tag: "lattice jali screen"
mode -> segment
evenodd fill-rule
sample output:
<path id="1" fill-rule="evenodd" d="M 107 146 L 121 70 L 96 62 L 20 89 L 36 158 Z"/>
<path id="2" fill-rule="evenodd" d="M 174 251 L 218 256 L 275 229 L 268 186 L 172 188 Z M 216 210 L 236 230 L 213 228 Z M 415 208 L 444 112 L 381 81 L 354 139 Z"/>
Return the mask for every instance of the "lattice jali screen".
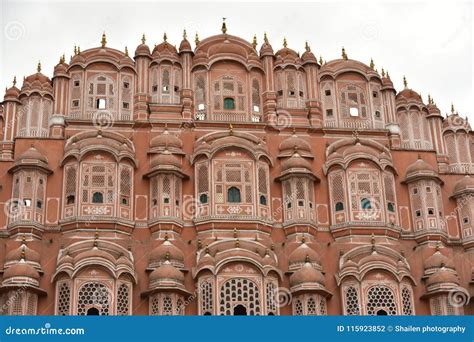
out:
<path id="1" fill-rule="evenodd" d="M 303 304 L 301 300 L 299 299 L 295 299 L 297 300 L 293 301 L 293 311 L 294 315 L 299 316 L 303 315 L 304 314 L 303 309 Z"/>
<path id="2" fill-rule="evenodd" d="M 111 305 L 111 296 L 110 289 L 102 283 L 98 282 L 89 282 L 82 285 L 79 289 L 77 297 L 77 304 L 76 308 L 77 312 L 77 315 L 87 315 L 89 309 L 94 308 L 99 311 L 99 315 L 110 315 Z"/>
<path id="3" fill-rule="evenodd" d="M 425 115 L 417 110 L 411 110 L 408 112 L 404 111 L 399 113 L 399 120 L 401 132 L 402 147 L 406 149 L 420 149 L 425 150 L 431 148 L 431 138 L 429 125 Z"/>
<path id="4" fill-rule="evenodd" d="M 384 185 L 385 203 L 387 216 L 390 223 L 398 224 L 398 212 L 396 196 L 395 183 L 393 174 L 388 172 L 384 172 L 383 177 Z"/>
<path id="5" fill-rule="evenodd" d="M 374 171 L 350 170 L 348 174 L 350 188 L 351 204 L 351 220 L 356 221 L 382 221 L 383 217 L 384 209 L 380 188 L 380 175 L 379 171 L 375 170 Z"/>
<path id="6" fill-rule="evenodd" d="M 220 292 L 219 310 L 222 315 L 234 315 L 234 310 L 236 306 L 241 305 L 245 307 L 247 315 L 261 315 L 261 306 L 260 291 L 255 282 L 245 278 L 232 278 L 224 283 L 221 287 Z"/>
<path id="7" fill-rule="evenodd" d="M 358 288 L 355 288 L 357 287 L 350 285 L 352 286 L 347 286 L 343 288 L 344 301 L 345 305 L 345 314 L 348 315 L 360 315 L 359 292 Z"/>
<path id="8" fill-rule="evenodd" d="M 366 308 L 368 315 L 378 315 L 382 309 L 387 315 L 397 315 L 397 308 L 395 296 L 392 290 L 388 286 L 380 285 L 376 285 L 368 289 L 367 293 Z"/>
<path id="9" fill-rule="evenodd" d="M 159 293 L 152 295 L 149 299 L 149 309 L 150 315 L 166 315 L 164 316 L 180 315 L 184 314 L 184 302 L 182 296 L 172 293 L 163 292 L 165 293 Z"/>
<path id="10" fill-rule="evenodd" d="M 329 190 L 331 202 L 331 206 L 332 220 L 333 224 L 340 224 L 345 222 L 346 212 L 345 190 L 345 186 L 344 175 L 343 171 L 331 171 L 329 175 Z"/>
<path id="11" fill-rule="evenodd" d="M 132 102 L 133 97 L 132 88 L 133 90 L 132 75 L 122 75 L 121 82 L 122 82 L 121 87 L 121 93 L 120 116 L 120 120 L 132 120 L 132 107 L 133 109 Z"/>
<path id="12" fill-rule="evenodd" d="M 200 281 L 200 286 L 199 284 L 200 292 L 200 305 L 201 315 L 212 315 L 214 306 L 213 305 L 214 300 L 213 297 L 214 296 L 213 291 L 213 283 L 212 279 L 207 279 L 209 280 L 204 280 Z"/>
<path id="13" fill-rule="evenodd" d="M 125 316 L 126 315 L 130 315 L 130 285 L 128 284 L 123 283 L 118 286 L 116 298 L 116 314 L 119 315 Z"/>
<path id="14" fill-rule="evenodd" d="M 277 315 L 278 313 L 277 298 L 276 299 L 277 293 L 277 283 L 276 281 L 274 282 L 268 282 L 266 285 L 266 303 L 267 315 L 271 314 L 273 315 Z"/>
<path id="15" fill-rule="evenodd" d="M 71 286 L 69 281 L 62 281 L 57 283 L 56 298 L 56 314 L 61 316 L 70 315 L 71 313 L 70 308 L 71 310 Z"/>
<path id="16" fill-rule="evenodd" d="M 405 285 L 406 286 L 402 286 L 401 290 L 402 306 L 402 311 L 403 315 L 414 315 L 413 308 L 412 293 L 410 289 Z"/>

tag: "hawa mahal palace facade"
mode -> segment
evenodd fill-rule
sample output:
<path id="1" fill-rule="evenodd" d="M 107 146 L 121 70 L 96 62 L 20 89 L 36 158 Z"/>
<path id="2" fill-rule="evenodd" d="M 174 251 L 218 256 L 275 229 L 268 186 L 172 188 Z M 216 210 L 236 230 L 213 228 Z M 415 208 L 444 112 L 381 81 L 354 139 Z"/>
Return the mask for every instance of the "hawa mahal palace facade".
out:
<path id="1" fill-rule="evenodd" d="M 40 63 L 36 72 L 6 90 L 0 109 L 0 305 L 4 315 L 473 315 L 474 307 L 468 300 L 474 292 L 474 135 L 467 120 L 454 111 L 444 118 L 430 96 L 426 102 L 410 87 L 397 92 L 387 72 L 349 58 L 343 48 L 341 60 L 318 61 L 307 44 L 302 55 L 289 48 L 286 41 L 276 52 L 265 35 L 262 45 L 228 34 L 224 21 L 220 34 L 190 43 L 185 34 L 178 48 L 165 39 L 151 50 L 143 37 L 133 56 L 107 46 L 105 33 L 100 46 L 83 51 L 77 47 L 68 64 L 63 55 L 50 78 L 42 73 Z"/>

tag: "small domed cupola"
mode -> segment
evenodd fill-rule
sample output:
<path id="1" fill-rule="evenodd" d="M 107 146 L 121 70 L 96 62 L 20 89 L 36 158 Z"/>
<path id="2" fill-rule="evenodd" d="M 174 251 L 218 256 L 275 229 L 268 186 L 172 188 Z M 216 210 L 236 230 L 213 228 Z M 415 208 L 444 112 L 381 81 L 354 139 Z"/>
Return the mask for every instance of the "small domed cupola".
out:
<path id="1" fill-rule="evenodd" d="M 143 34 L 141 40 L 141 44 L 137 46 L 136 50 L 135 51 L 135 58 L 141 56 L 151 57 L 150 49 L 146 43 L 146 39 L 145 34 Z"/>
<path id="2" fill-rule="evenodd" d="M 185 29 L 183 32 L 183 38 L 180 44 L 179 48 L 179 52 L 180 54 L 184 52 L 193 52 L 191 45 L 187 38 L 187 34 Z"/>

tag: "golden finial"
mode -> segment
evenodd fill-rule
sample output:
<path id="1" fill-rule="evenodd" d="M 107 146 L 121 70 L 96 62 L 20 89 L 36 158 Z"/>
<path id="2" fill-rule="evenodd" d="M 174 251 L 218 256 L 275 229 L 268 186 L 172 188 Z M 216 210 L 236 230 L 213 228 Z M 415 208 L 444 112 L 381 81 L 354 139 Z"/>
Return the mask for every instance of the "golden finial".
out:
<path id="1" fill-rule="evenodd" d="M 256 34 L 254 34 L 253 39 L 252 45 L 255 50 L 257 46 L 257 39 Z"/>
<path id="2" fill-rule="evenodd" d="M 78 46 L 74 45 L 74 55 L 77 55 L 77 47 Z"/>
<path id="3" fill-rule="evenodd" d="M 342 47 L 342 58 L 345 60 L 349 59 L 348 58 L 348 56 L 347 55 L 344 47 Z"/>
<path id="4" fill-rule="evenodd" d="M 240 244 L 239 239 L 236 239 L 235 243 L 235 247 L 238 248 L 240 247 Z"/>
<path id="5" fill-rule="evenodd" d="M 65 62 L 65 55 L 64 54 L 60 56 L 59 64 L 60 63 L 61 64 Z"/>
<path id="6" fill-rule="evenodd" d="M 26 257 L 25 252 L 25 247 L 23 247 L 21 253 L 21 259 L 24 260 L 25 260 Z"/>
<path id="7" fill-rule="evenodd" d="M 319 63 L 321 65 L 323 65 L 323 60 L 321 55 L 320 54 Z"/>
<path id="8" fill-rule="evenodd" d="M 141 40 L 142 44 L 145 44 L 146 40 L 145 34 L 143 32 Z"/>
<path id="9" fill-rule="evenodd" d="M 385 77 L 385 71 L 383 67 L 382 70 L 382 77 Z"/>
<path id="10" fill-rule="evenodd" d="M 375 65 L 373 59 L 371 58 L 370 64 L 370 68 L 373 69 L 374 69 Z"/>
<path id="11" fill-rule="evenodd" d="M 388 71 L 387 69 L 386 75 L 389 80 L 390 78 L 390 76 Z"/>
<path id="12" fill-rule="evenodd" d="M 165 256 L 165 260 L 168 261 L 170 260 L 170 255 L 169 251 L 167 251 Z"/>
<path id="13" fill-rule="evenodd" d="M 305 43 L 305 49 L 308 53 L 309 51 L 310 53 L 311 49 L 307 41 Z"/>
<path id="14" fill-rule="evenodd" d="M 185 28 L 183 31 L 183 40 L 187 40 L 187 33 Z"/>
<path id="15" fill-rule="evenodd" d="M 432 102 L 432 100 L 430 94 L 428 94 L 428 104 L 431 104 Z"/>
<path id="16" fill-rule="evenodd" d="M 306 255 L 305 258 L 305 263 L 309 263 L 310 261 L 309 255 Z"/>
<path id="17" fill-rule="evenodd" d="M 200 44 L 200 40 L 199 39 L 198 33 L 196 31 L 195 38 L 195 42 L 196 46 Z"/>
<path id="18" fill-rule="evenodd" d="M 306 241 L 305 237 L 303 234 L 301 241 L 301 242 L 303 245 Z"/>
<path id="19" fill-rule="evenodd" d="M 405 88 L 407 88 L 407 80 L 405 76 L 403 76 L 403 83 Z"/>
<path id="20" fill-rule="evenodd" d="M 166 32 L 164 32 L 163 39 L 164 42 L 167 42 L 167 36 Z"/>
<path id="21" fill-rule="evenodd" d="M 22 244 L 25 244 L 26 242 L 26 237 L 24 233 L 22 236 Z"/>
<path id="22" fill-rule="evenodd" d="M 283 41 L 283 47 L 286 48 L 287 48 L 287 41 L 286 36 Z"/>
<path id="23" fill-rule="evenodd" d="M 41 71 L 41 63 L 39 60 L 37 67 L 37 72 L 40 73 Z"/>
<path id="24" fill-rule="evenodd" d="M 436 251 L 439 251 L 440 249 L 440 241 L 437 241 L 436 246 Z"/>
<path id="25" fill-rule="evenodd" d="M 77 54 L 80 54 L 81 52 L 79 44 L 77 47 Z"/>
<path id="26" fill-rule="evenodd" d="M 164 236 L 165 241 L 168 241 L 169 237 L 168 239 L 168 233 L 165 233 L 165 238 Z"/>
<path id="27" fill-rule="evenodd" d="M 225 21 L 226 19 L 225 17 L 221 18 L 223 19 L 223 21 L 222 25 L 221 30 L 223 34 L 226 34 L 227 30 L 226 23 Z"/>
<path id="28" fill-rule="evenodd" d="M 16 76 L 14 76 L 13 81 L 13 86 L 16 86 L 17 80 L 16 81 Z"/>
<path id="29" fill-rule="evenodd" d="M 128 58 L 129 54 L 127 46 L 125 46 L 125 56 L 127 56 Z"/>
<path id="30" fill-rule="evenodd" d="M 267 34 L 268 33 L 264 32 L 264 43 L 267 44 L 269 43 L 268 39 Z"/>
<path id="31" fill-rule="evenodd" d="M 105 31 L 104 31 L 102 35 L 101 44 L 102 48 L 104 48 L 105 47 L 107 43 Z"/>
<path id="32" fill-rule="evenodd" d="M 234 238 L 237 238 L 238 234 L 237 236 L 237 228 L 234 228 L 233 235 Z"/>
<path id="33" fill-rule="evenodd" d="M 233 125 L 231 124 L 229 124 L 229 135 L 233 135 Z"/>
<path id="34" fill-rule="evenodd" d="M 454 114 L 455 112 L 454 104 L 452 102 L 451 104 L 451 113 Z"/>

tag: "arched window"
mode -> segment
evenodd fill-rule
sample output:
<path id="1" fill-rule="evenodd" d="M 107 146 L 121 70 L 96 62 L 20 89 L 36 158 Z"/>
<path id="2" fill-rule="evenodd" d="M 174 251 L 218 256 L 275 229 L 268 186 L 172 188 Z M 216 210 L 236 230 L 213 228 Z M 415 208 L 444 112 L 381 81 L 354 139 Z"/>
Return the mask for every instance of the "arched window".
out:
<path id="1" fill-rule="evenodd" d="M 99 204 L 103 203 L 103 194 L 100 192 L 94 192 L 92 198 L 92 203 L 96 203 Z"/>
<path id="2" fill-rule="evenodd" d="M 260 291 L 256 284 L 251 280 L 244 278 L 232 278 L 223 284 L 220 291 L 220 314 L 225 315 L 261 315 Z"/>
<path id="3" fill-rule="evenodd" d="M 99 75 L 89 81 L 87 111 L 86 115 L 86 119 L 92 118 L 95 111 L 100 110 L 107 110 L 112 113 L 115 113 L 115 89 L 113 80 L 103 75 Z"/>
<path id="4" fill-rule="evenodd" d="M 364 210 L 364 209 L 367 210 L 372 209 L 372 204 L 371 200 L 366 198 L 362 198 L 361 201 L 361 209 Z"/>
<path id="5" fill-rule="evenodd" d="M 206 80 L 204 74 L 196 75 L 194 82 L 195 100 L 195 106 L 196 110 L 195 115 L 196 120 L 206 120 L 206 109 L 207 105 L 206 98 L 207 100 L 206 91 Z"/>
<path id="6" fill-rule="evenodd" d="M 225 98 L 224 101 L 224 109 L 229 110 L 234 110 L 235 108 L 235 100 L 232 98 Z"/>
<path id="7" fill-rule="evenodd" d="M 263 205 L 267 205 L 267 200 L 265 196 L 263 195 L 261 195 L 260 198 L 260 204 Z"/>
<path id="8" fill-rule="evenodd" d="M 362 89 L 354 85 L 348 85 L 341 90 L 340 100 L 342 117 L 345 118 L 357 118 L 368 119 L 368 109 L 367 104 L 366 97 Z"/>
<path id="9" fill-rule="evenodd" d="M 111 298 L 110 293 L 110 289 L 103 284 L 99 282 L 88 282 L 81 286 L 78 292 L 77 301 L 77 315 L 110 315 L 110 302 Z"/>
<path id="10" fill-rule="evenodd" d="M 201 204 L 205 204 L 208 203 L 208 198 L 207 194 L 202 194 L 199 196 L 199 200 Z"/>
<path id="11" fill-rule="evenodd" d="M 335 210 L 338 211 L 342 211 L 344 210 L 344 206 L 342 202 L 337 202 L 335 206 Z"/>
<path id="12" fill-rule="evenodd" d="M 389 287 L 382 285 L 377 285 L 370 288 L 367 292 L 367 298 L 366 309 L 368 315 L 397 315 L 397 310 L 394 293 Z"/>
<path id="13" fill-rule="evenodd" d="M 227 201 L 230 203 L 240 203 L 241 201 L 241 196 L 240 189 L 239 189 L 236 187 L 230 187 L 227 192 L 227 197 L 228 197 Z"/>

